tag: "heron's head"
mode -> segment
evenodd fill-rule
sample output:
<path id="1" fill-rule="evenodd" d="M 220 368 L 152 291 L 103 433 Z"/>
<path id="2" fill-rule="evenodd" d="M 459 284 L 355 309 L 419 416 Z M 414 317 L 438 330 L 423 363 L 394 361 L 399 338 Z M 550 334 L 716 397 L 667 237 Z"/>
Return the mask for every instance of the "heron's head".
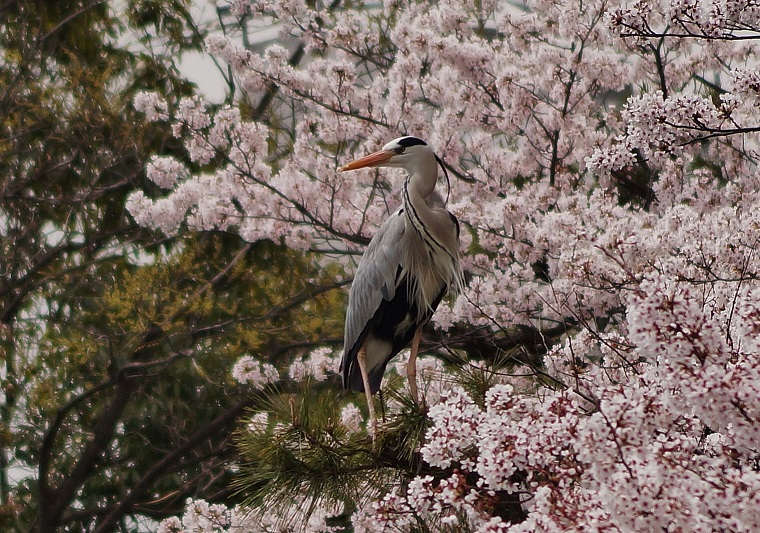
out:
<path id="1" fill-rule="evenodd" d="M 403 168 L 413 174 L 421 166 L 426 166 L 432 163 L 435 168 L 436 156 L 428 145 L 421 139 L 411 136 L 404 136 L 391 141 L 378 151 L 353 161 L 337 169 L 343 171 L 353 170 L 368 167 L 388 167 Z"/>

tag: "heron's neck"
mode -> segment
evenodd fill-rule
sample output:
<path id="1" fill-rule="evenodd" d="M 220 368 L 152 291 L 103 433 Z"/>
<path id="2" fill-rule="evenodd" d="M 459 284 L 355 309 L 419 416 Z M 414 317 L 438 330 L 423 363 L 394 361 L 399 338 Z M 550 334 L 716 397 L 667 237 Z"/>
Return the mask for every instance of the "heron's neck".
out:
<path id="1" fill-rule="evenodd" d="M 437 176 L 437 166 L 417 170 L 405 181 L 403 189 L 403 203 L 407 218 L 410 224 L 428 246 L 435 248 L 443 248 L 437 233 L 439 224 L 438 217 L 431 204 L 438 197 L 434 193 Z"/>
<path id="2" fill-rule="evenodd" d="M 437 180 L 438 170 L 437 162 L 434 155 L 422 160 L 413 168 L 409 168 L 410 176 L 406 184 L 413 199 L 418 199 L 423 200 L 432 194 L 435 189 Z"/>

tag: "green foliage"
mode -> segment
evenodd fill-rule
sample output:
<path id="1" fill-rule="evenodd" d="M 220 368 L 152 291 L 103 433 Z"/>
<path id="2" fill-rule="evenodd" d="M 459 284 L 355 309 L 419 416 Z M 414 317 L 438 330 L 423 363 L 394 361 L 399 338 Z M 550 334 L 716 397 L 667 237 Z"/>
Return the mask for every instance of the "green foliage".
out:
<path id="1" fill-rule="evenodd" d="M 290 346 L 307 346 L 339 332 L 340 320 L 319 320 L 317 328 L 309 328 L 314 311 L 323 317 L 341 307 L 339 291 L 328 291 L 303 301 L 302 295 L 315 292 L 315 284 L 323 282 L 319 267 L 305 257 L 267 242 L 249 244 L 225 234 L 182 237 L 176 244 L 178 252 L 165 255 L 152 263 L 136 265 L 125 259 L 112 273 L 112 283 L 101 285 L 99 292 L 81 295 L 67 303 L 68 312 L 43 336 L 42 349 L 30 372 L 37 377 L 29 393 L 31 418 L 17 447 L 24 448 L 28 442 L 32 462 L 38 460 L 32 446 L 43 438 L 38 429 L 54 416 L 63 401 L 74 401 L 82 390 L 99 390 L 121 369 L 135 363 L 146 365 L 134 394 L 121 417 L 108 455 L 86 480 L 80 502 L 95 508 L 101 501 L 118 500 L 154 466 L 220 413 L 246 399 L 247 393 L 231 381 L 230 370 L 239 356 L 252 353 L 284 366 L 295 352 Z M 150 507 L 153 512 L 170 513 L 180 508 L 185 491 L 206 495 L 211 500 L 227 495 L 230 478 L 227 468 L 236 453 L 223 434 L 210 438 L 201 448 L 188 455 L 182 468 L 164 473 L 153 484 L 154 493 L 175 495 Z M 50 453 L 50 472 L 71 472 L 79 459 L 78 452 L 112 399 L 110 388 L 75 403 Z M 149 343 L 145 343 L 145 331 L 153 332 Z M 226 425 L 228 433 L 233 428 L 234 418 Z"/>
<path id="2" fill-rule="evenodd" d="M 234 481 L 234 486 L 248 508 L 257 513 L 274 515 L 286 522 L 290 519 L 301 518 L 300 509 L 309 514 L 316 508 L 340 504 L 345 512 L 338 519 L 339 525 L 347 525 L 349 516 L 357 506 L 378 498 L 394 486 L 403 485 L 420 473 L 441 474 L 422 462 L 419 453 L 429 421 L 425 413 L 402 389 L 405 381 L 399 376 L 393 376 L 384 386 L 383 393 L 387 402 L 374 442 L 368 431 L 345 427 L 340 413 L 349 403 L 344 394 L 335 392 L 335 387 L 310 381 L 302 384 L 294 391 L 271 390 L 253 405 L 245 422 L 236 433 L 236 441 L 241 454 L 240 467 Z M 363 395 L 354 395 L 353 400 L 364 408 Z M 293 513 L 295 507 L 299 508 L 299 514 Z"/>
<path id="3" fill-rule="evenodd" d="M 284 509 L 293 504 L 295 496 L 303 496 L 312 505 L 319 501 L 343 501 L 347 498 L 357 498 L 361 496 L 367 469 L 373 459 L 372 443 L 366 434 L 351 434 L 340 423 L 339 401 L 332 389 L 324 389 L 320 391 L 304 389 L 299 394 L 274 396 L 258 407 L 268 415 L 266 423 L 256 422 L 256 418 L 237 433 L 243 462 L 235 485 L 247 505 L 254 509 L 263 509 L 271 505 Z"/>

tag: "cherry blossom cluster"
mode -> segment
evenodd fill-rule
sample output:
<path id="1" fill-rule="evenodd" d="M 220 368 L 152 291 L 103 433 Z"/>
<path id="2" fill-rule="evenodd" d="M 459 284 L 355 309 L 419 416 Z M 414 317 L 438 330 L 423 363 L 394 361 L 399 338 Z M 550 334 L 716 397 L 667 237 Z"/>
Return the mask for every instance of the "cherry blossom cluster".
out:
<path id="1" fill-rule="evenodd" d="M 241 531 L 247 530 L 244 515 L 236 509 L 229 509 L 223 505 L 213 504 L 200 500 L 187 499 L 185 507 L 185 513 L 182 518 L 172 517 L 162 521 L 157 530 L 158 533 L 215 533 Z"/>
<path id="2" fill-rule="evenodd" d="M 307 516 L 303 514 L 301 502 L 294 501 L 292 515 L 289 522 L 284 522 L 281 516 L 270 512 L 254 513 L 242 507 L 229 508 L 218 504 L 210 504 L 203 500 L 187 499 L 184 516 L 180 517 L 173 517 L 163 520 L 157 528 L 157 533 L 247 533 L 251 532 L 270 533 L 330 533 L 340 530 L 326 524 L 326 519 L 340 514 L 341 509 L 336 507 L 328 508 L 317 507 Z"/>
<path id="3" fill-rule="evenodd" d="M 168 105 L 166 101 L 159 97 L 156 93 L 152 93 L 141 91 L 136 94 L 133 103 L 136 110 L 144 114 L 149 121 L 166 120 L 169 118 L 168 111 Z"/>
<path id="4" fill-rule="evenodd" d="M 760 73 L 757 69 L 737 68 L 732 71 L 732 83 L 734 92 L 751 98 L 756 99 L 760 96 Z"/>
<path id="5" fill-rule="evenodd" d="M 279 373 L 275 367 L 270 364 L 261 362 L 249 355 L 240 358 L 233 367 L 232 372 L 232 377 L 239 383 L 246 385 L 250 385 L 254 388 L 260 389 L 271 383 L 275 382 L 280 379 Z"/>
<path id="6" fill-rule="evenodd" d="M 706 324 L 675 350 L 685 354 L 681 359 L 656 339 L 663 327 L 679 329 L 671 320 L 701 310 L 680 308 L 673 295 L 635 305 L 635 313 L 654 307 L 666 311 L 661 322 L 636 329 L 648 339 L 637 349 L 663 361 L 670 370 L 659 365 L 639 365 L 640 373 L 618 374 L 616 382 L 595 388 L 594 405 L 571 391 L 543 391 L 542 396 L 522 394 L 506 384 L 489 390 L 483 408 L 459 390 L 430 412 L 433 423 L 422 451 L 425 462 L 452 470 L 452 475 L 438 480 L 426 475 L 410 483 L 405 493 L 393 492 L 354 518 L 359 531 L 384 531 L 388 524 L 402 525 L 421 518 L 432 524 L 465 519 L 469 527 L 482 531 L 648 531 L 660 529 L 752 531 L 760 526 L 760 475 L 756 468 L 758 439 L 753 427 L 745 422 L 736 427 L 739 418 L 760 419 L 745 402 L 755 391 L 750 387 L 745 398 L 729 397 L 712 408 L 711 389 L 737 390 L 724 383 L 742 378 L 708 369 L 697 383 L 690 378 L 711 341 L 712 329 Z M 500 494 L 518 495 L 528 518 L 512 526 L 489 512 Z M 747 379 L 756 378 L 753 371 L 744 368 Z M 576 354 L 585 352 L 585 346 L 575 346 Z M 681 391 L 677 386 L 689 383 L 689 390 Z"/>
<path id="7" fill-rule="evenodd" d="M 654 2 L 643 0 L 637 0 L 612 11 L 610 18 L 613 25 L 623 33 L 632 33 L 636 35 L 650 35 L 671 34 L 689 37 L 700 37 L 712 39 L 736 37 L 750 33 L 757 37 L 760 30 L 760 6 L 755 0 L 724 0 L 705 2 L 690 0 L 675 0 Z"/>
<path id="8" fill-rule="evenodd" d="M 666 98 L 661 91 L 630 98 L 621 114 L 627 125 L 625 134 L 618 137 L 615 145 L 595 150 L 586 160 L 589 169 L 599 175 L 609 175 L 636 164 L 637 156 L 656 168 L 666 164 L 673 158 L 684 157 L 682 161 L 689 162 L 694 156 L 694 151 L 687 151 L 688 146 L 713 137 L 723 137 L 736 133 L 760 131 L 760 125 L 749 107 L 760 89 L 760 73 L 738 68 L 730 73 L 735 92 L 722 94 L 717 105 L 713 100 L 693 94 L 687 94 Z"/>
<path id="9" fill-rule="evenodd" d="M 359 408 L 354 404 L 348 404 L 341 409 L 341 424 L 350 432 L 359 432 L 362 428 L 364 423 L 363 416 Z"/>
<path id="10" fill-rule="evenodd" d="M 337 373 L 339 364 L 339 356 L 330 348 L 322 347 L 314 350 L 306 356 L 297 359 L 291 363 L 289 370 L 290 378 L 297 381 L 302 381 L 309 378 L 319 381 L 325 380 L 329 375 L 333 375 Z"/>

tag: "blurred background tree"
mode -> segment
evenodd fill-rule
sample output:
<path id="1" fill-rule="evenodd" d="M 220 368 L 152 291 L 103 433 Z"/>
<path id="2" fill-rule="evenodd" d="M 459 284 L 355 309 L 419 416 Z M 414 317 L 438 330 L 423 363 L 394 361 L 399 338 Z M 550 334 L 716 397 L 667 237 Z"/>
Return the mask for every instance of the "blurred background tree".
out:
<path id="1" fill-rule="evenodd" d="M 180 512 L 187 496 L 216 499 L 228 496 L 231 459 L 236 453 L 229 437 L 237 419 L 253 399 L 248 390 L 230 378 L 232 363 L 245 353 L 275 363 L 315 344 L 338 343 L 340 319 L 329 320 L 342 296 L 333 278 L 325 283 L 312 259 L 265 241 L 252 244 L 223 232 L 165 237 L 136 226 L 123 208 L 127 192 L 152 187 L 143 174 L 150 154 L 183 155 L 168 126 L 149 125 L 130 103 L 138 90 L 152 90 L 174 102 L 194 89 L 177 68 L 182 54 L 199 50 L 206 31 L 194 20 L 190 1 L 131 1 L 118 6 L 94 0 L 55 1 L 4 2 L 0 24 L 0 339 L 2 398 L 0 405 L 0 520 L 5 531 L 137 531 L 146 517 L 159 518 Z"/>

